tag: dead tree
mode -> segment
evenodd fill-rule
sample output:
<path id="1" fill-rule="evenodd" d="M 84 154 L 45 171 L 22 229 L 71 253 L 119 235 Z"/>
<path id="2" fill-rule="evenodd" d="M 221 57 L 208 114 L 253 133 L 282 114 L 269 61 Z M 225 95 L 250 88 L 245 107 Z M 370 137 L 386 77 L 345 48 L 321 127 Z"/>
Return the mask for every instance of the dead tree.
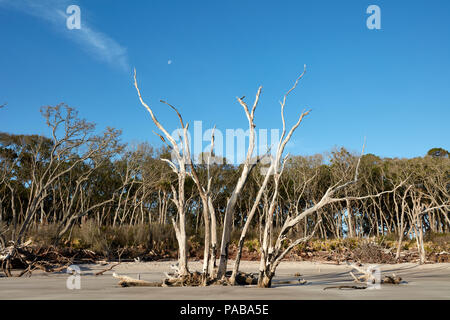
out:
<path id="1" fill-rule="evenodd" d="M 303 77 L 306 71 L 306 65 L 303 72 L 300 76 L 299 76 L 293 86 L 285 95 L 282 102 L 280 102 L 281 106 L 281 114 L 283 129 L 281 137 L 278 144 L 275 157 L 270 160 L 272 160 L 269 167 L 266 171 L 264 181 L 260 187 L 252 207 L 247 217 L 246 222 L 240 236 L 237 255 L 233 269 L 233 272 L 230 280 L 232 284 L 234 284 L 239 268 L 240 261 L 245 238 L 255 213 L 260 203 L 263 194 L 271 177 L 274 176 L 274 193 L 266 217 L 270 221 L 265 223 L 267 229 L 273 222 L 273 214 L 275 210 L 276 201 L 279 189 L 279 181 L 286 159 L 281 160 L 286 145 L 291 138 L 294 132 L 298 128 L 304 117 L 308 115 L 310 111 L 303 112 L 296 123 L 289 131 L 286 136 L 286 125 L 284 111 L 287 97 L 296 87 L 301 78 Z M 267 238 L 268 234 L 266 229 L 264 233 L 263 247 L 267 244 Z M 263 250 L 261 254 L 265 254 Z"/>
<path id="2" fill-rule="evenodd" d="M 167 162 L 178 178 L 178 186 L 176 190 L 175 187 L 171 186 L 173 196 L 172 200 L 177 208 L 177 221 L 172 218 L 172 222 L 175 232 L 179 248 L 179 275 L 189 275 L 188 262 L 188 256 L 186 232 L 186 213 L 185 184 L 187 173 L 186 168 L 189 153 L 187 137 L 188 124 L 184 124 L 180 114 L 174 107 L 168 104 L 177 114 L 179 117 L 183 132 L 183 137 L 179 137 L 181 141 L 180 146 L 176 141 L 156 118 L 152 109 L 144 102 L 139 89 L 136 77 L 136 69 L 134 72 L 134 85 L 137 91 L 141 103 L 147 110 L 150 114 L 153 122 L 163 134 L 164 136 L 156 133 L 161 139 L 165 143 L 167 144 L 166 139 L 170 142 L 170 146 L 173 150 L 172 155 L 175 159 L 161 159 L 166 162 Z"/>
<path id="3" fill-rule="evenodd" d="M 173 149 L 172 155 L 174 155 L 178 165 L 169 160 L 164 159 L 178 176 L 178 192 L 172 186 L 173 199 L 178 210 L 178 224 L 172 219 L 179 245 L 180 254 L 179 269 L 178 273 L 181 277 L 189 274 L 187 263 L 187 246 L 185 226 L 185 204 L 184 185 L 186 176 L 190 176 L 196 185 L 201 199 L 204 224 L 205 228 L 204 253 L 204 258 L 202 274 L 203 284 L 206 285 L 209 274 L 210 260 L 210 256 L 215 253 L 215 248 L 211 249 L 211 238 L 213 238 L 215 243 L 216 226 L 214 210 L 212 207 L 211 190 L 212 179 L 208 175 L 207 188 L 205 189 L 200 180 L 192 159 L 190 151 L 190 142 L 188 136 L 188 123 L 184 124 L 183 118 L 177 109 L 172 105 L 162 100 L 159 101 L 166 104 L 176 112 L 181 126 L 183 134 L 179 136 L 181 148 L 179 147 L 175 140 L 164 128 L 158 121 L 154 115 L 152 110 L 142 99 L 137 83 L 135 71 L 134 78 L 135 84 L 141 103 L 150 113 L 153 121 L 160 130 L 161 130 Z M 214 147 L 214 129 L 211 138 L 211 151 L 207 161 L 208 174 Z M 163 136 L 159 135 L 163 142 L 166 142 Z M 213 220 L 213 230 L 211 230 L 211 220 Z"/>
<path id="4" fill-rule="evenodd" d="M 294 85 L 285 95 L 281 103 L 281 114 L 283 130 L 275 155 L 272 160 L 263 182 L 258 192 L 254 203 L 248 215 L 239 243 L 238 256 L 232 274 L 231 283 L 234 283 L 238 272 L 243 243 L 251 221 L 260 203 L 261 198 L 265 194 L 266 204 L 263 209 L 264 223 L 264 229 L 261 236 L 261 258 L 259 271 L 258 286 L 269 288 L 277 267 L 284 257 L 296 246 L 300 243 L 309 240 L 321 224 L 321 219 L 317 219 L 314 230 L 309 235 L 305 233 L 304 237 L 297 239 L 286 245 L 288 232 L 306 218 L 316 213 L 329 204 L 342 203 L 376 198 L 393 191 L 385 191 L 377 194 L 360 197 L 335 197 L 341 191 L 358 181 L 358 171 L 361 160 L 361 156 L 357 161 L 354 179 L 345 183 L 341 180 L 327 189 L 320 199 L 302 211 L 298 207 L 294 214 L 289 214 L 282 222 L 282 228 L 274 242 L 273 234 L 274 214 L 278 207 L 280 180 L 286 162 L 287 156 L 283 157 L 285 147 L 304 118 L 311 111 L 304 111 L 300 116 L 297 122 L 287 132 L 284 114 L 284 110 L 287 98 L 291 91 L 295 89 L 299 81 L 305 73 L 306 68 L 296 81 Z M 187 174 L 192 177 L 197 186 L 203 207 L 203 216 L 205 223 L 205 254 L 203 266 L 203 284 L 208 274 L 208 264 L 209 254 L 211 246 L 209 237 L 211 233 L 209 222 L 214 215 L 210 193 L 210 186 L 211 180 L 209 176 L 206 189 L 202 186 L 191 158 L 187 132 L 188 128 L 177 109 L 168 103 L 161 101 L 171 107 L 178 115 L 182 129 L 181 146 L 179 147 L 173 138 L 156 119 L 152 110 L 142 99 L 137 83 L 135 74 L 135 84 L 141 103 L 149 112 L 154 123 L 163 133 L 165 137 L 159 135 L 163 142 L 169 141 L 173 149 L 177 164 L 169 160 L 165 160 L 178 176 L 178 192 L 172 185 L 173 200 L 178 210 L 178 224 L 173 220 L 180 251 L 179 276 L 188 276 L 185 226 L 185 211 L 184 184 Z M 232 226 L 236 204 L 252 170 L 262 158 L 252 159 L 255 142 L 255 132 L 254 115 L 263 87 L 259 87 L 251 110 L 241 97 L 237 99 L 245 111 L 249 125 L 249 144 L 245 160 L 242 166 L 242 172 L 226 205 L 221 245 L 220 259 L 217 274 L 213 276 L 218 281 L 225 277 Z M 268 181 L 273 180 L 273 191 L 270 195 L 266 194 Z M 305 185 L 311 181 L 307 180 Z"/>
<path id="5" fill-rule="evenodd" d="M 259 86 L 254 103 L 250 111 L 246 102 L 244 102 L 242 98 L 237 98 L 238 101 L 244 109 L 248 120 L 250 133 L 249 136 L 249 145 L 241 174 L 227 203 L 225 213 L 222 237 L 221 243 L 220 256 L 217 277 L 219 279 L 225 276 L 228 258 L 228 251 L 231 238 L 231 233 L 235 210 L 237 201 L 252 170 L 255 166 L 257 161 L 252 159 L 255 143 L 255 131 L 254 116 L 256 108 L 258 104 L 262 89 L 263 88 Z"/>
<path id="6" fill-rule="evenodd" d="M 344 190 L 358 181 L 358 173 L 361 157 L 357 161 L 354 179 L 342 184 L 342 180 L 328 189 L 319 201 L 300 213 L 296 211 L 295 215 L 288 215 L 275 241 L 273 241 L 273 215 L 277 194 L 276 190 L 272 195 L 271 204 L 266 214 L 266 218 L 262 244 L 261 249 L 261 257 L 258 282 L 258 287 L 270 287 L 272 279 L 279 264 L 286 255 L 296 246 L 300 243 L 306 241 L 312 237 L 320 223 L 316 223 L 314 229 L 310 235 L 293 241 L 287 245 L 284 244 L 288 240 L 287 235 L 289 231 L 307 217 L 316 213 L 321 209 L 329 204 L 346 202 L 347 200 L 354 201 L 370 198 L 376 198 L 388 193 L 394 192 L 393 190 L 381 192 L 377 194 L 358 197 L 334 197 L 340 190 Z M 279 174 L 281 174 L 285 160 L 278 166 L 282 169 Z M 278 177 L 275 173 L 274 180 L 276 186 Z M 395 186 L 395 190 L 405 182 L 401 182 L 399 185 Z M 364 148 L 362 154 L 364 153 Z"/>

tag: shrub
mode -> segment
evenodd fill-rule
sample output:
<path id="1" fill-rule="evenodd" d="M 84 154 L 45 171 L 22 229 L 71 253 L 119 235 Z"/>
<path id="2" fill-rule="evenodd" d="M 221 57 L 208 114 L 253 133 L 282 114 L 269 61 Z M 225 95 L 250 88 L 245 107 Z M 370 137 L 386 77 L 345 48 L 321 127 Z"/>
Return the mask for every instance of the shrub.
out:
<path id="1" fill-rule="evenodd" d="M 244 247 L 248 249 L 249 252 L 253 252 L 258 251 L 260 247 L 259 245 L 259 241 L 258 239 L 255 239 L 251 240 L 246 240 L 244 243 Z"/>

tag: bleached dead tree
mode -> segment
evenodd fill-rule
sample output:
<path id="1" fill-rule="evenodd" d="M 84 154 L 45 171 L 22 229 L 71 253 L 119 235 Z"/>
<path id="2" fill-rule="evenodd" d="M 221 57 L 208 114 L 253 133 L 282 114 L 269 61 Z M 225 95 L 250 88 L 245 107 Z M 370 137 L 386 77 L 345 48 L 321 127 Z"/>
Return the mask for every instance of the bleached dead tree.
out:
<path id="1" fill-rule="evenodd" d="M 317 222 L 312 233 L 286 244 L 288 232 L 307 217 L 316 213 L 328 204 L 339 203 L 375 198 L 393 191 L 385 191 L 377 194 L 360 197 L 335 197 L 338 192 L 345 189 L 358 181 L 358 171 L 361 160 L 361 156 L 358 160 L 353 180 L 343 183 L 343 179 L 328 189 L 319 201 L 312 203 L 310 207 L 302 211 L 297 210 L 292 214 L 288 214 L 276 239 L 273 238 L 273 218 L 278 206 L 280 179 L 288 156 L 283 156 L 285 147 L 304 118 L 310 111 L 303 111 L 297 122 L 287 131 L 285 122 L 284 109 L 288 95 L 294 90 L 306 71 L 306 65 L 303 73 L 298 77 L 294 85 L 285 95 L 281 103 L 281 114 L 283 130 L 275 155 L 272 160 L 249 213 L 239 243 L 238 256 L 233 271 L 231 283 L 234 283 L 237 275 L 244 240 L 252 219 L 264 194 L 267 199 L 263 210 L 264 222 L 264 228 L 262 236 L 261 257 L 258 283 L 259 287 L 270 287 L 276 269 L 281 261 L 295 246 L 311 238 L 322 221 Z M 182 128 L 183 138 L 180 134 L 181 146 L 179 148 L 176 142 L 156 119 L 151 109 L 142 99 L 137 83 L 135 73 L 135 84 L 141 103 L 150 113 L 153 121 L 163 133 L 174 149 L 177 165 L 170 160 L 166 160 L 178 177 L 178 192 L 172 187 L 175 203 L 178 209 L 179 224 L 173 222 L 180 248 L 180 269 L 179 274 L 188 274 L 186 250 L 184 184 L 187 175 L 191 176 L 196 184 L 198 189 L 203 208 L 203 216 L 205 223 L 205 241 L 203 271 L 204 284 L 209 273 L 208 259 L 211 262 L 216 259 L 212 254 L 210 239 L 211 232 L 210 223 L 214 215 L 210 193 L 211 179 L 208 174 L 207 188 L 203 188 L 191 158 L 187 131 L 189 124 L 185 125 L 180 114 L 176 108 L 161 100 L 177 112 Z M 219 281 L 225 277 L 228 258 L 228 249 L 230 242 L 232 225 L 237 201 L 245 185 L 252 170 L 262 158 L 252 158 L 255 144 L 255 132 L 254 115 L 263 87 L 259 87 L 251 110 L 241 97 L 238 101 L 245 111 L 249 125 L 249 144 L 241 174 L 226 205 L 221 245 L 220 259 L 217 274 L 210 274 L 211 278 Z M 273 191 L 270 195 L 266 194 L 268 182 L 272 179 L 274 184 Z M 305 185 L 310 182 L 312 178 L 305 181 Z M 212 155 L 214 138 L 212 136 Z M 394 190 L 404 183 L 402 181 Z M 165 138 L 159 135 L 164 142 Z"/>
<path id="2" fill-rule="evenodd" d="M 197 187 L 202 204 L 202 211 L 204 222 L 205 233 L 204 244 L 204 258 L 202 271 L 203 285 L 207 285 L 207 280 L 209 275 L 211 238 L 211 227 L 210 212 L 214 209 L 210 206 L 212 205 L 210 190 L 212 181 L 208 175 L 207 190 L 203 187 L 198 175 L 197 171 L 193 163 L 192 158 L 190 152 L 189 142 L 187 132 L 187 124 L 186 126 L 186 130 L 184 130 L 184 138 L 187 164 L 190 170 L 189 172 L 188 172 L 194 181 Z M 208 171 L 209 169 L 210 159 L 212 152 L 214 148 L 214 130 L 211 139 L 211 153 L 208 159 Z M 181 123 L 181 115 L 179 115 Z"/>
<path id="3" fill-rule="evenodd" d="M 240 261 L 245 238 L 253 218 L 260 203 L 263 194 L 271 177 L 274 176 L 274 193 L 266 217 L 271 222 L 265 224 L 267 228 L 273 221 L 273 214 L 275 210 L 276 201 L 279 190 L 279 181 L 284 165 L 286 158 L 281 160 L 285 147 L 291 138 L 294 132 L 298 128 L 304 117 L 308 115 L 310 111 L 303 112 L 296 123 L 289 131 L 286 136 L 286 125 L 284 113 L 285 104 L 286 104 L 287 97 L 296 87 L 301 78 L 303 77 L 306 71 L 306 65 L 302 74 L 298 77 L 293 86 L 285 95 L 282 102 L 280 102 L 281 106 L 281 115 L 283 128 L 281 136 L 277 146 L 276 154 L 271 160 L 270 166 L 265 172 L 265 177 L 260 187 L 252 207 L 247 217 L 246 222 L 242 231 L 241 234 L 238 246 L 237 256 L 234 265 L 232 274 L 230 281 L 233 285 L 235 282 L 237 273 L 239 269 Z M 266 231 L 264 235 L 263 245 L 267 243 Z M 280 168 L 280 164 L 282 164 L 281 171 Z"/>
<path id="4" fill-rule="evenodd" d="M 181 115 L 175 107 L 164 101 L 160 101 L 168 105 L 175 110 L 179 118 L 181 126 L 183 127 L 183 153 L 187 169 L 186 172 L 193 180 L 196 185 L 201 201 L 205 232 L 204 245 L 204 258 L 202 272 L 202 279 L 203 285 L 207 284 L 208 277 L 210 274 L 209 270 L 210 262 L 212 232 L 211 227 L 211 216 L 214 216 L 214 234 L 216 233 L 215 214 L 212 206 L 211 191 L 212 178 L 208 175 L 207 188 L 204 188 L 201 182 L 195 166 L 194 165 L 190 151 L 190 143 L 188 135 L 188 123 L 185 126 Z M 211 150 L 207 162 L 207 169 L 209 173 L 209 168 L 212 154 L 214 149 L 214 131 L 213 129 L 211 139 Z"/>
<path id="5" fill-rule="evenodd" d="M 293 241 L 287 246 L 283 244 L 288 240 L 287 236 L 288 232 L 305 218 L 316 213 L 325 206 L 338 202 L 342 203 L 348 200 L 355 201 L 379 197 L 385 194 L 390 193 L 399 188 L 405 182 L 403 181 L 391 190 L 381 192 L 377 194 L 358 197 L 334 197 L 338 192 L 354 184 L 358 181 L 358 172 L 361 156 L 356 167 L 354 179 L 342 184 L 342 180 L 328 189 L 319 201 L 300 213 L 298 212 L 294 215 L 288 215 L 275 241 L 272 241 L 272 219 L 268 218 L 269 223 L 266 227 L 264 236 L 267 240 L 263 244 L 261 249 L 262 253 L 259 273 L 258 284 L 259 287 L 270 287 L 272 279 L 275 274 L 276 269 L 283 258 L 296 246 L 300 243 L 306 241 L 311 238 L 320 223 L 317 223 L 313 231 L 309 236 Z"/>
<path id="6" fill-rule="evenodd" d="M 188 131 L 189 123 L 185 124 L 181 115 L 175 107 L 165 101 L 161 100 L 161 102 L 167 105 L 177 113 L 182 130 L 182 136 L 179 134 L 180 144 L 179 146 L 176 141 L 166 130 L 156 118 L 152 110 L 143 100 L 137 83 L 135 70 L 134 79 L 134 83 L 140 99 L 141 103 L 149 112 L 155 125 L 161 130 L 173 149 L 172 155 L 176 158 L 176 165 L 173 161 L 166 159 L 161 159 L 167 162 L 178 177 L 178 190 L 172 187 L 173 200 L 177 208 L 178 216 L 178 224 L 173 218 L 172 221 L 179 246 L 179 267 L 178 274 L 181 276 L 190 274 L 187 263 L 187 247 L 186 232 L 185 228 L 186 224 L 186 203 L 184 189 L 186 177 L 190 175 L 197 187 L 202 204 L 202 210 L 205 229 L 204 252 L 204 258 L 202 274 L 203 276 L 203 283 L 206 284 L 209 274 L 212 234 L 215 235 L 216 229 L 215 216 L 210 193 L 212 180 L 208 174 L 207 189 L 203 187 L 192 159 L 190 151 L 190 143 L 188 135 Z M 209 171 L 210 160 L 214 147 L 214 130 L 211 139 L 211 152 L 208 158 L 207 167 Z M 211 231 L 211 221 L 212 217 L 214 221 L 213 233 Z M 166 141 L 163 136 L 158 134 L 164 143 Z"/>
<path id="7" fill-rule="evenodd" d="M 203 280 L 205 285 L 208 275 L 212 278 L 214 277 L 214 270 L 216 262 L 217 231 L 217 225 L 214 207 L 213 207 L 211 190 L 212 184 L 212 177 L 210 174 L 211 159 L 214 161 L 213 151 L 214 153 L 214 140 L 215 142 L 214 132 L 215 128 L 213 128 L 211 136 L 211 146 L 209 156 L 208 154 L 206 163 L 207 175 L 207 188 L 204 190 L 198 178 L 197 173 L 195 181 L 198 189 L 202 189 L 203 196 L 202 200 L 203 208 L 203 213 L 205 229 L 204 263 L 203 264 Z"/>
<path id="8" fill-rule="evenodd" d="M 207 194 L 208 207 L 210 222 L 210 242 L 209 265 L 210 277 L 213 278 L 215 277 L 216 260 L 217 250 L 217 221 L 215 211 L 213 204 L 212 195 L 212 177 L 210 173 L 211 159 L 215 162 L 215 158 L 213 155 L 215 138 L 214 133 L 215 127 L 212 132 L 211 139 L 211 146 L 210 153 L 207 158 L 207 176 L 208 178 L 206 194 Z"/>
<path id="9" fill-rule="evenodd" d="M 245 111 L 248 120 L 249 128 L 249 145 L 247 151 L 245 160 L 243 164 L 243 168 L 240 176 L 228 201 L 226 206 L 222 236 L 221 244 L 220 257 L 217 275 L 219 279 L 225 276 L 228 258 L 228 251 L 231 238 L 232 225 L 237 201 L 252 170 L 258 162 L 251 158 L 254 150 L 256 136 L 255 131 L 254 117 L 256 108 L 258 104 L 262 89 L 261 85 L 258 90 L 251 111 L 246 103 L 244 102 L 242 98 L 236 98 Z"/>
<path id="10" fill-rule="evenodd" d="M 184 138 L 180 136 L 181 141 L 180 146 L 175 140 L 157 119 L 153 111 L 143 99 L 137 82 L 136 74 L 136 70 L 134 70 L 134 85 L 138 94 L 140 102 L 147 110 L 149 112 L 154 123 L 164 136 L 156 133 L 165 144 L 168 139 L 171 149 L 173 149 L 172 155 L 175 159 L 176 163 L 168 159 L 161 159 L 167 162 L 178 178 L 178 186 L 177 190 L 171 185 L 173 197 L 172 199 L 177 209 L 177 221 L 172 218 L 172 222 L 175 232 L 179 248 L 179 262 L 178 271 L 179 275 L 189 275 L 188 262 L 188 257 L 186 231 L 186 215 L 185 182 L 187 174 L 186 169 L 187 152 L 186 147 L 188 143 Z M 183 132 L 186 134 L 188 129 L 188 124 L 184 125 L 180 114 L 172 105 L 171 107 L 175 110 L 179 117 L 182 127 Z"/>
<path id="11" fill-rule="evenodd" d="M 174 194 L 174 201 L 178 208 L 179 222 L 178 226 L 174 223 L 177 236 L 183 243 L 179 241 L 180 249 L 180 259 L 186 262 L 180 263 L 186 271 L 180 273 L 189 273 L 187 265 L 187 259 L 181 257 L 185 255 L 187 251 L 182 251 L 186 244 L 186 237 L 184 229 L 185 225 L 184 192 L 184 183 L 186 175 L 190 175 L 193 179 L 197 187 L 202 204 L 203 213 L 203 217 L 205 224 L 205 241 L 203 271 L 205 282 L 211 268 L 212 273 L 215 263 L 216 224 L 215 214 L 210 193 L 212 179 L 208 177 L 207 185 L 206 189 L 202 186 L 191 157 L 187 132 L 188 124 L 185 125 L 180 114 L 176 108 L 164 101 L 160 101 L 171 107 L 178 115 L 183 132 L 183 139 L 180 135 L 181 145 L 180 149 L 176 142 L 156 119 L 151 108 L 142 99 L 137 83 L 135 73 L 135 84 L 141 103 L 150 112 L 153 121 L 169 141 L 174 150 L 173 154 L 177 157 L 178 167 L 172 161 L 166 160 L 178 177 L 179 191 L 172 190 Z M 249 108 L 242 98 L 238 98 L 238 101 L 244 109 L 249 123 L 250 138 L 246 158 L 243 164 L 243 170 L 227 203 L 225 214 L 221 245 L 220 258 L 217 275 L 211 273 L 211 277 L 220 279 L 225 275 L 228 256 L 228 249 L 230 241 L 233 218 L 237 201 L 244 187 L 249 175 L 258 162 L 251 158 L 254 150 L 256 136 L 255 131 L 254 116 L 262 89 L 263 88 L 259 86 L 254 103 L 250 111 Z M 211 155 L 214 147 L 214 137 L 211 138 Z M 210 158 L 208 159 L 208 171 L 209 167 Z M 161 139 L 165 142 L 165 139 L 160 135 Z M 211 246 L 211 238 L 213 242 Z"/>
<path id="12" fill-rule="evenodd" d="M 350 185 L 356 183 L 358 179 L 359 158 L 355 176 L 353 180 L 343 184 L 330 187 L 320 201 L 316 203 L 310 208 L 300 213 L 297 209 L 294 216 L 288 215 L 276 240 L 273 242 L 273 233 L 274 215 L 278 205 L 279 189 L 280 179 L 287 159 L 287 155 L 283 158 L 285 147 L 304 118 L 311 111 L 303 111 L 297 122 L 287 132 L 284 113 L 287 97 L 295 88 L 306 72 L 306 65 L 303 73 L 298 77 L 293 86 L 284 96 L 280 103 L 281 107 L 281 115 L 283 128 L 276 152 L 267 171 L 263 182 L 260 187 L 251 210 L 250 211 L 240 237 L 237 256 L 230 281 L 234 284 L 239 268 L 240 260 L 245 237 L 253 217 L 260 203 L 261 198 L 266 188 L 270 178 L 272 178 L 274 187 L 268 205 L 264 206 L 264 221 L 265 221 L 261 244 L 261 258 L 258 282 L 258 286 L 263 287 L 270 287 L 272 279 L 279 264 L 286 255 L 297 245 L 310 239 L 322 221 L 317 222 L 313 232 L 309 235 L 293 241 L 286 247 L 284 243 L 288 240 L 286 236 L 289 231 L 306 217 L 315 213 L 327 204 L 338 202 L 356 200 L 360 200 L 366 197 L 355 197 L 335 198 L 331 197 L 338 191 L 344 189 Z M 304 189 L 311 179 L 305 182 Z M 369 197 L 375 197 L 380 195 L 366 196 Z"/>

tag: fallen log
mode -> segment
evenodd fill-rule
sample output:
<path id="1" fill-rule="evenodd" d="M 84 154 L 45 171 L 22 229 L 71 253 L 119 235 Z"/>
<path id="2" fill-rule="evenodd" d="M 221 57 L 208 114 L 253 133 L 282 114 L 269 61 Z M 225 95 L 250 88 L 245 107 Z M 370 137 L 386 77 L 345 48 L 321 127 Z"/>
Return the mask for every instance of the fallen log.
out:
<path id="1" fill-rule="evenodd" d="M 161 282 L 151 282 L 143 280 L 133 278 L 128 276 L 120 275 L 114 272 L 112 276 L 120 280 L 118 284 L 123 287 L 160 287 L 164 284 Z"/>

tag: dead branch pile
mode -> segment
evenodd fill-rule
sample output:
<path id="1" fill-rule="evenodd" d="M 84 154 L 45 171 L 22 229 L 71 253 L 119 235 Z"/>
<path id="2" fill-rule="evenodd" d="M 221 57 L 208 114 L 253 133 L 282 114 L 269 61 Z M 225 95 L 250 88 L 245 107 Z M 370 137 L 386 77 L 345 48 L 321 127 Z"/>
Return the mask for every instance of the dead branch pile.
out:
<path id="1" fill-rule="evenodd" d="M 365 263 L 395 263 L 396 261 L 394 253 L 393 253 L 374 242 L 368 241 L 369 242 L 362 243 L 359 247 L 354 250 L 353 255 L 353 259 L 360 262 Z"/>
<path id="2" fill-rule="evenodd" d="M 154 287 L 176 287 L 195 286 L 218 285 L 224 285 L 222 286 L 232 285 L 230 279 L 232 272 L 227 272 L 224 278 L 220 279 L 204 279 L 202 273 L 196 271 L 185 274 L 179 274 L 177 266 L 172 265 L 172 268 L 176 270 L 173 274 L 165 273 L 166 277 L 165 279 L 159 282 L 151 282 L 113 273 L 113 277 L 119 279 L 118 284 L 123 287 L 133 287 L 137 286 Z M 235 283 L 237 285 L 255 285 L 258 283 L 258 279 L 255 274 L 239 272 L 236 276 Z"/>
<path id="3" fill-rule="evenodd" d="M 118 284 L 123 287 L 134 287 L 138 286 L 149 287 L 172 287 L 195 286 L 200 286 L 203 282 L 201 273 L 197 272 L 193 272 L 186 275 L 175 277 L 171 277 L 167 278 L 162 281 L 158 282 L 151 282 L 139 279 L 137 279 L 127 276 L 118 274 L 113 272 L 113 277 L 119 279 Z"/>
<path id="4" fill-rule="evenodd" d="M 391 276 L 385 276 L 381 283 L 384 284 L 400 284 L 402 280 L 402 278 L 397 276 L 394 274 Z"/>
<path id="5" fill-rule="evenodd" d="M 15 276 L 20 277 L 26 274 L 31 275 L 32 272 L 37 269 L 47 272 L 58 272 L 67 268 L 73 261 L 74 257 L 70 259 L 63 256 L 53 247 L 49 247 L 45 248 L 41 247 L 36 247 L 31 245 L 32 241 L 30 240 L 20 245 L 10 242 L 9 242 L 6 247 L 0 249 L 0 258 L 1 268 L 6 277 L 11 277 Z M 12 269 L 19 269 L 21 270 L 18 274 L 13 274 Z"/>

